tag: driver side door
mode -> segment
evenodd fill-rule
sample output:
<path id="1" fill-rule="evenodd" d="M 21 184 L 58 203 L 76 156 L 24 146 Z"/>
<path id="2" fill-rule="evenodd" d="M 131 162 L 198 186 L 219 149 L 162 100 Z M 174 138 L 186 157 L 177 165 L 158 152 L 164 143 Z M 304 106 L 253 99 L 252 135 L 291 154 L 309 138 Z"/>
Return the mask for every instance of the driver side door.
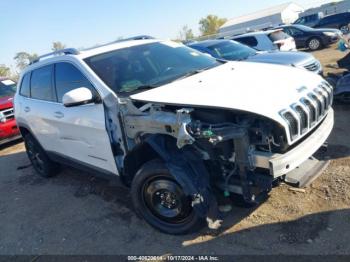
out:
<path id="1" fill-rule="evenodd" d="M 55 125 L 58 130 L 58 141 L 59 145 L 56 150 L 58 154 L 74 162 L 97 169 L 118 174 L 113 154 L 109 137 L 106 130 L 105 121 L 105 116 L 103 103 L 91 103 L 77 106 L 65 107 L 62 102 L 62 98 L 64 94 L 72 90 L 83 87 L 88 88 L 92 93 L 94 97 L 100 97 L 97 91 L 88 79 L 76 66 L 68 62 L 55 63 L 54 74 L 54 83 L 56 90 L 59 108 L 56 109 L 55 116 Z"/>

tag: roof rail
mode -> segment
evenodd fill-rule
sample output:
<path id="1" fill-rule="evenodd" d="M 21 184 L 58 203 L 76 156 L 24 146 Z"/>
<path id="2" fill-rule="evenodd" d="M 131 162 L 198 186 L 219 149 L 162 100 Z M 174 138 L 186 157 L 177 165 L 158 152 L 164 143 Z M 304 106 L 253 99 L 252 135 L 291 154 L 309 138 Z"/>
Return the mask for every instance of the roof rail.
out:
<path id="1" fill-rule="evenodd" d="M 110 45 L 116 43 L 127 41 L 137 40 L 154 39 L 156 38 L 148 35 L 137 35 L 139 36 L 134 36 L 129 38 L 121 39 L 114 41 L 99 45 L 87 48 L 82 51 L 87 51 L 93 49 Z"/>
<path id="2" fill-rule="evenodd" d="M 126 41 L 137 40 L 153 39 L 155 39 L 154 37 L 147 35 L 137 35 L 139 36 L 135 36 L 128 38 L 122 39 L 114 41 L 113 43 Z"/>
<path id="3" fill-rule="evenodd" d="M 42 55 L 35 59 L 30 62 L 30 65 L 40 61 L 43 58 L 51 56 L 60 55 L 60 54 L 69 55 L 67 54 L 75 55 L 79 54 L 79 51 L 77 49 L 73 48 L 66 48 L 64 49 L 63 49 L 46 54 Z"/>

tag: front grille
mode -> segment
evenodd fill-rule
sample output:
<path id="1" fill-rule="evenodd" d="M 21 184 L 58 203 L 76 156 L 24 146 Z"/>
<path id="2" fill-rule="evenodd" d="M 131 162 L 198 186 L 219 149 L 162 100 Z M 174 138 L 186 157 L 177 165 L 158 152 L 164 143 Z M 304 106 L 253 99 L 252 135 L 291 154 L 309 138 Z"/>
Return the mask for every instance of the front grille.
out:
<path id="1" fill-rule="evenodd" d="M 302 104 L 306 107 L 309 113 L 309 128 L 310 128 L 315 125 L 315 124 L 317 120 L 317 116 L 316 109 L 312 103 L 307 99 L 305 98 L 303 98 L 300 100 Z"/>
<path id="2" fill-rule="evenodd" d="M 310 71 L 314 72 L 318 70 L 319 70 L 320 66 L 319 62 L 317 61 L 313 61 L 312 63 L 305 65 L 304 64 L 304 68 Z"/>
<path id="3" fill-rule="evenodd" d="M 290 137 L 291 141 L 298 139 L 321 121 L 327 113 L 333 101 L 333 90 L 328 83 L 325 82 L 304 97 L 297 103 L 292 104 L 289 108 L 281 111 L 281 115 L 285 120 L 290 132 Z"/>
<path id="4" fill-rule="evenodd" d="M 317 120 L 319 120 L 322 115 L 323 111 L 323 107 L 321 102 L 318 98 L 314 93 L 310 93 L 308 94 L 310 98 L 313 102 L 317 104 L 316 110 L 317 114 Z"/>
<path id="5" fill-rule="evenodd" d="M 7 121 L 13 119 L 14 119 L 14 109 L 12 108 L 7 108 L 9 109 L 1 110 L 0 111 L 4 116 Z"/>
<path id="6" fill-rule="evenodd" d="M 297 106 L 294 108 L 298 115 L 300 120 L 300 126 L 301 132 L 302 134 L 306 132 L 308 128 L 308 120 L 307 113 L 303 110 L 301 106 Z"/>
<path id="7" fill-rule="evenodd" d="M 289 127 L 290 133 L 292 138 L 293 138 L 298 135 L 298 122 L 296 118 L 294 117 L 292 113 L 288 112 L 287 112 L 283 114 L 283 115 Z"/>

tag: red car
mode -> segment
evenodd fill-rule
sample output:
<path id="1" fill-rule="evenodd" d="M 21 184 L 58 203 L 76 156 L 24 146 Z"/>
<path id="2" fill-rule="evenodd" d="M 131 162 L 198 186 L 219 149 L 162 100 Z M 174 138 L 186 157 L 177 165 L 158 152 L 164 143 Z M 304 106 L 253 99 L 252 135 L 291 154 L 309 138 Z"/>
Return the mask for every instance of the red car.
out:
<path id="1" fill-rule="evenodd" d="M 21 137 L 19 131 L 18 127 L 17 127 L 14 115 L 13 100 L 16 90 L 16 83 L 10 79 L 0 78 L 0 145 L 17 139 Z"/>

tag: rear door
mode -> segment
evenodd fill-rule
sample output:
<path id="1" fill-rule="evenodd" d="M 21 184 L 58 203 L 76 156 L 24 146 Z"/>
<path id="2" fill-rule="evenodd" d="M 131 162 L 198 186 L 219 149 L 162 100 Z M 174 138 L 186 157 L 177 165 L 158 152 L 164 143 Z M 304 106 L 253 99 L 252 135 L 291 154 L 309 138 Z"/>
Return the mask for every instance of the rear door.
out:
<path id="1" fill-rule="evenodd" d="M 15 109 L 20 111 L 20 116 L 23 117 L 25 123 L 30 129 L 35 137 L 46 151 L 54 151 L 58 146 L 57 133 L 57 129 L 54 124 L 55 118 L 55 113 L 58 108 L 57 98 L 53 86 L 53 65 L 47 65 L 34 70 L 30 73 L 27 73 L 23 78 L 20 93 L 21 97 L 19 103 L 20 107 Z"/>
<path id="2" fill-rule="evenodd" d="M 110 140 L 106 130 L 105 121 L 105 116 L 103 103 L 94 103 L 71 107 L 65 107 L 62 103 L 62 98 L 65 93 L 78 88 L 84 87 L 90 89 L 94 97 L 100 96 L 97 91 L 87 77 L 73 64 L 69 62 L 61 62 L 56 64 L 54 69 L 55 75 L 54 83 L 56 88 L 58 105 L 55 114 L 54 126 L 58 129 L 58 141 L 59 145 L 56 149 L 58 153 L 79 163 L 87 165 L 117 174 L 116 164 L 112 153 Z"/>

